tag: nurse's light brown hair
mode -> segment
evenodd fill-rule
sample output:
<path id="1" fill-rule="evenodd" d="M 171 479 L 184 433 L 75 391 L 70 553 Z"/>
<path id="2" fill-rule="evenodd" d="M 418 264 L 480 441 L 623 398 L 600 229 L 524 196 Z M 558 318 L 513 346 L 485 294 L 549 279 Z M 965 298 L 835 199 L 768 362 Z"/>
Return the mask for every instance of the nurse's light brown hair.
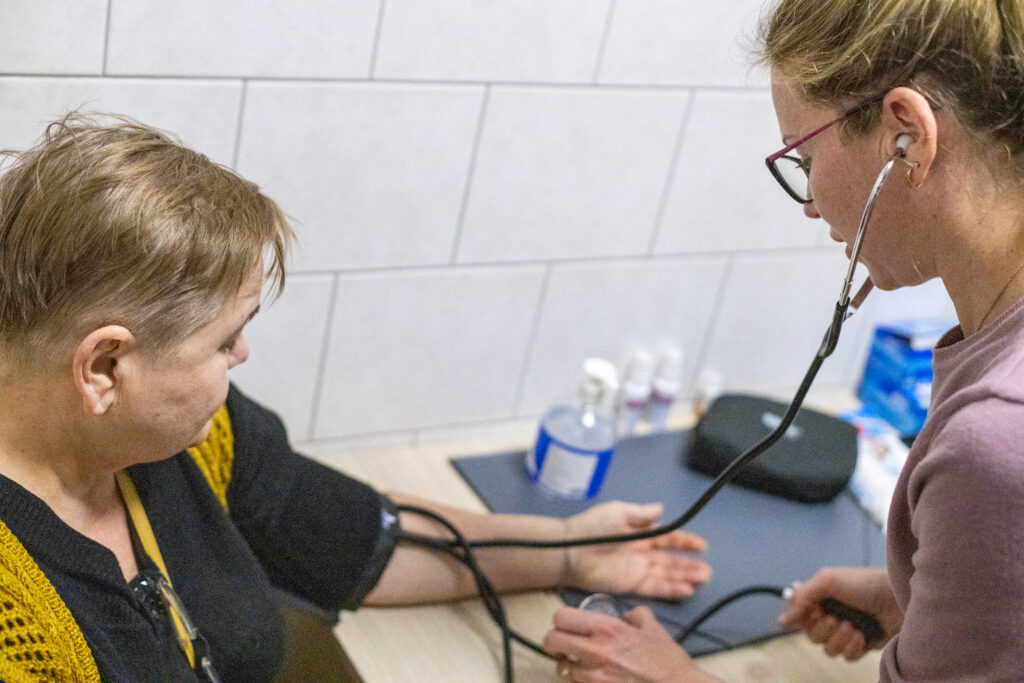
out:
<path id="1" fill-rule="evenodd" d="M 148 351 L 163 352 L 212 320 L 233 298 L 256 266 L 266 261 L 266 278 L 274 283 L 276 294 L 284 288 L 284 262 L 294 234 L 280 208 L 253 184 L 152 127 L 121 117 L 103 116 L 102 121 L 75 113 L 49 126 L 43 139 L 27 151 L 5 153 L 0 190 L 0 353 L 21 367 L 70 356 L 76 343 L 94 329 L 114 323 L 128 328 Z"/>
<path id="2" fill-rule="evenodd" d="M 952 114 L 980 142 L 996 142 L 1000 160 L 1024 174 L 1024 4 L 1024 0 L 782 0 L 764 15 L 760 26 L 758 51 L 763 62 L 799 89 L 809 102 L 844 109 L 882 98 L 892 87 L 909 86 L 921 92 L 934 106 Z M 866 132 L 879 122 L 880 107 L 866 107 L 850 116 L 846 127 L 853 132 Z"/>

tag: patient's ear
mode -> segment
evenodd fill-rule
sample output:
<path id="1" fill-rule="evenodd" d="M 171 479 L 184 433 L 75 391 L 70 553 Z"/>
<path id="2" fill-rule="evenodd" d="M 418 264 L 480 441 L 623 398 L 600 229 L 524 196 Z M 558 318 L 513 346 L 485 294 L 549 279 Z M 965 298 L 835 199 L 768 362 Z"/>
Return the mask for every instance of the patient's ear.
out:
<path id="1" fill-rule="evenodd" d="M 113 403 L 123 386 L 125 378 L 123 363 L 126 356 L 135 344 L 135 339 L 129 330 L 119 325 L 109 325 L 93 331 L 77 345 L 73 359 L 73 369 L 75 384 L 82 398 L 84 407 L 91 415 L 103 415 Z"/>

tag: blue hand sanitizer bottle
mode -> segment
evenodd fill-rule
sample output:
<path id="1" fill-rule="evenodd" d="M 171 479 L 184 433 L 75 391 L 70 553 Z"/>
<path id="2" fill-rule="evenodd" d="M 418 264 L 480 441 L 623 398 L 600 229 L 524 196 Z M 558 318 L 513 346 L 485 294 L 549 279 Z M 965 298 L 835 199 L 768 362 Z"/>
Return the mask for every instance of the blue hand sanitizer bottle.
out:
<path id="1" fill-rule="evenodd" d="M 615 421 L 604 408 L 604 396 L 615 393 L 618 383 L 616 367 L 606 359 L 590 358 L 583 363 L 584 377 L 578 388 L 576 402 L 553 406 L 542 418 L 535 447 L 526 455 L 526 467 L 528 475 L 544 492 L 558 497 L 576 500 L 589 499 L 598 493 L 612 457 L 616 442 L 616 430 Z"/>

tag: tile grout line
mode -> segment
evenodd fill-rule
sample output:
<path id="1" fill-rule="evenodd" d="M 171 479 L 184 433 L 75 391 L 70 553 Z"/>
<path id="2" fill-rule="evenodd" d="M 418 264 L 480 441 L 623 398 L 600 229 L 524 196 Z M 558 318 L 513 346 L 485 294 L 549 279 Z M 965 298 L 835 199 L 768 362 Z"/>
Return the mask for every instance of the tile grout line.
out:
<path id="1" fill-rule="evenodd" d="M 110 40 L 111 20 L 113 0 L 107 0 L 107 5 L 105 21 L 104 36 L 103 52 L 101 68 L 101 75 L 106 77 L 108 68 L 109 46 Z"/>
<path id="2" fill-rule="evenodd" d="M 514 398 L 512 419 L 518 419 L 522 412 L 522 403 L 525 390 L 526 379 L 530 368 L 539 331 L 540 323 L 547 300 L 554 268 L 553 264 L 548 264 L 544 273 L 532 322 L 521 368 L 520 375 Z"/>
<path id="3" fill-rule="evenodd" d="M 316 431 L 322 396 L 327 361 L 329 353 L 333 327 L 333 320 L 335 313 L 340 285 L 340 273 L 334 272 L 328 300 L 328 308 L 319 359 L 317 375 L 313 390 L 310 415 L 307 430 L 307 440 L 316 441 Z"/>
<path id="4" fill-rule="evenodd" d="M 447 422 L 412 428 L 353 433 L 340 436 L 333 436 L 320 439 L 294 440 L 299 450 L 306 445 L 318 446 L 335 444 L 342 448 L 346 448 L 346 442 L 353 442 L 358 449 L 363 447 L 361 441 L 369 439 L 409 439 L 412 446 L 421 445 L 424 439 L 435 438 L 438 433 L 457 432 L 463 430 L 473 430 L 489 427 L 501 428 L 510 426 L 514 427 L 528 419 L 519 415 L 509 418 L 484 418 L 462 422 Z M 758 390 L 770 393 L 792 393 L 798 385 L 773 385 L 758 386 Z M 842 390 L 848 388 L 843 381 L 815 383 L 815 388 L 835 389 Z"/>
<path id="5" fill-rule="evenodd" d="M 733 257 L 740 258 L 785 256 L 808 256 L 829 254 L 835 251 L 835 246 L 821 247 L 813 246 L 782 246 L 759 249 L 737 249 L 718 251 L 677 252 L 654 254 L 638 253 L 578 258 L 567 257 L 544 259 L 539 258 L 504 261 L 466 261 L 455 263 L 443 262 L 386 266 L 374 266 L 294 271 L 296 275 L 330 275 L 337 273 L 348 275 L 374 275 L 388 273 L 406 273 L 418 271 L 430 272 L 450 270 L 496 269 L 505 268 L 522 268 L 551 265 L 593 265 L 623 263 L 654 263 L 676 261 L 699 262 Z"/>
<path id="6" fill-rule="evenodd" d="M 386 6 L 386 0 L 380 0 L 380 7 L 378 12 L 377 23 L 375 28 L 374 41 L 371 53 L 368 78 L 370 80 L 374 80 L 380 46 L 380 42 Z"/>
<path id="7" fill-rule="evenodd" d="M 596 85 L 599 80 L 600 73 L 603 67 L 603 63 L 605 52 L 614 18 L 617 0 L 610 0 L 599 45 L 597 58 L 592 78 L 591 83 Z"/>
<path id="8" fill-rule="evenodd" d="M 490 97 L 490 87 L 486 86 L 483 93 L 470 156 L 464 188 L 456 224 L 448 266 L 456 265 L 462 237 L 479 151 Z"/>
<path id="9" fill-rule="evenodd" d="M 393 430 L 387 430 L 353 433 L 340 436 L 325 437 L 321 439 L 294 440 L 300 451 L 302 446 L 309 445 L 318 446 L 336 444 L 342 448 L 346 448 L 346 442 L 353 442 L 358 449 L 362 447 L 361 442 L 365 440 L 384 439 L 408 439 L 411 446 L 417 446 L 422 444 L 424 439 L 435 439 L 439 433 L 454 432 L 491 427 L 500 428 L 522 422 L 524 418 L 513 417 L 509 418 L 484 418 L 462 422 L 447 422 L 422 426 L 414 428 L 400 428 Z"/>
<path id="10" fill-rule="evenodd" d="M 693 396 L 695 392 L 701 371 L 703 370 L 710 352 L 711 342 L 720 319 L 722 306 L 727 288 L 731 279 L 734 262 L 734 257 L 730 254 L 727 259 L 711 309 L 711 315 L 708 321 L 705 335 L 699 352 L 695 359 L 694 372 L 690 385 L 688 395 Z"/>
<path id="11" fill-rule="evenodd" d="M 120 73 L 103 75 L 110 80 L 189 81 L 238 81 L 242 79 L 262 83 L 336 85 L 425 86 L 478 88 L 484 86 L 503 88 L 555 89 L 578 90 L 582 89 L 603 90 L 674 92 L 703 91 L 719 93 L 768 93 L 768 85 L 752 86 L 709 85 L 687 83 L 669 84 L 647 83 L 603 83 L 552 81 L 508 81 L 480 80 L 377 78 L 292 76 L 255 76 L 243 73 L 229 74 L 202 74 Z M 0 74 L 1 78 L 25 78 L 58 80 L 97 77 L 86 74 L 37 73 L 29 72 L 9 72 Z"/>
<path id="12" fill-rule="evenodd" d="M 664 217 L 673 186 L 674 180 L 678 166 L 684 139 L 695 107 L 696 94 L 691 90 L 684 107 L 665 180 L 655 217 L 654 223 L 648 245 L 647 256 L 654 256 L 657 243 L 663 227 Z"/>
<path id="13" fill-rule="evenodd" d="M 239 102 L 239 109 L 236 121 L 236 127 L 234 145 L 232 157 L 232 168 L 237 171 L 238 169 L 243 126 L 244 122 L 244 114 L 247 102 L 248 81 L 243 79 Z"/>

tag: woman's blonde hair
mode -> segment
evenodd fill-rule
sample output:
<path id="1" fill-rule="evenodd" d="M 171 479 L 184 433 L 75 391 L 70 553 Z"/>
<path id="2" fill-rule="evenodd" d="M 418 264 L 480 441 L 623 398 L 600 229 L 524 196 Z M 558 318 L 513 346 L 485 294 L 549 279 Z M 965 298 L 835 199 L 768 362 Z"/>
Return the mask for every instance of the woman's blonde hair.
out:
<path id="1" fill-rule="evenodd" d="M 41 143 L 23 152 L 6 152 L 5 172 L 0 177 L 0 342 L 4 356 L 22 366 L 71 353 L 71 345 L 96 328 L 115 323 L 129 329 L 145 348 L 159 354 L 209 322 L 233 299 L 256 266 L 268 261 L 266 278 L 275 282 L 275 295 L 282 291 L 285 279 L 284 262 L 294 235 L 281 209 L 254 184 L 184 146 L 158 130 L 123 117 L 103 116 L 103 122 L 74 112 L 49 126 Z"/>
<path id="2" fill-rule="evenodd" d="M 1012 162 L 1020 173 L 1024 138 L 1024 0 L 782 0 L 762 18 L 758 49 L 762 61 L 799 89 L 810 102 L 849 109 L 881 99 L 892 87 L 909 86 L 921 92 L 935 107 L 947 111 L 977 137 L 1001 144 L 1004 159 Z M 846 125 L 856 133 L 871 129 L 879 120 L 880 106 L 855 109 Z"/>

